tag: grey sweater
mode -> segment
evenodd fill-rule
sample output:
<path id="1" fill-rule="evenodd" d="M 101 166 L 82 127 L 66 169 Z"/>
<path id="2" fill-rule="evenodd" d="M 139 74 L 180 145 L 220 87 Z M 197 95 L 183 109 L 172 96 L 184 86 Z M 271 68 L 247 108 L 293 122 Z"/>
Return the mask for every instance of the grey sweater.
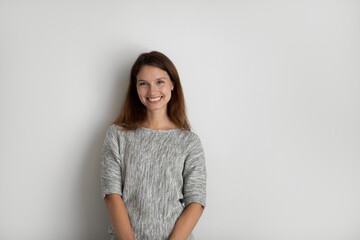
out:
<path id="1" fill-rule="evenodd" d="M 162 130 L 153 130 L 141 127 L 131 131 L 121 131 L 119 126 L 113 124 L 107 130 L 102 150 L 100 167 L 102 195 L 103 199 L 109 193 L 121 195 L 127 209 L 132 229 L 136 240 L 164 240 L 169 238 L 177 220 L 183 211 L 190 203 L 195 202 L 201 204 L 205 209 L 206 201 L 206 170 L 204 152 L 199 137 L 193 132 L 180 129 Z M 113 227 L 109 226 L 108 230 L 113 239 L 117 239 Z M 192 233 L 188 239 L 194 239 Z"/>

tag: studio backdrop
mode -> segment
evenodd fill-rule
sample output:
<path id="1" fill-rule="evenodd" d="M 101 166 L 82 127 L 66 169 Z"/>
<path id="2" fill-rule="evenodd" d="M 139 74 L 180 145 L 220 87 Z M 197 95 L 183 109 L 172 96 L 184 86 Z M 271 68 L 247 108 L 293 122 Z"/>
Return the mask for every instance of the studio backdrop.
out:
<path id="1" fill-rule="evenodd" d="M 26 1 L 0 0 L 0 239 L 104 240 L 109 239 L 107 228 L 110 222 L 100 190 L 100 154 L 107 127 L 119 115 L 128 84 L 131 65 L 140 53 L 155 50 L 165 53 L 177 67 L 183 87 L 188 115 L 193 131 L 198 134 L 204 147 L 208 177 L 207 188 L 207 206 L 193 232 L 196 240 L 360 240 L 360 1 L 259 1 L 187 1 L 144 1 L 52 1 L 36 0 Z"/>

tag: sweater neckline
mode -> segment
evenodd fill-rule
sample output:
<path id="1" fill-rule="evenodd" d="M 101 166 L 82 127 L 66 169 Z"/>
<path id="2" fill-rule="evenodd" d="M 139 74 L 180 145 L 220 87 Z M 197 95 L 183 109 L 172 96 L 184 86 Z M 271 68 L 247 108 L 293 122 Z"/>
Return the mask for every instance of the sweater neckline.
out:
<path id="1" fill-rule="evenodd" d="M 179 130 L 180 128 L 169 129 L 165 130 L 156 130 L 143 127 L 140 127 L 140 129 L 150 132 L 160 132 L 158 133 L 173 132 Z"/>

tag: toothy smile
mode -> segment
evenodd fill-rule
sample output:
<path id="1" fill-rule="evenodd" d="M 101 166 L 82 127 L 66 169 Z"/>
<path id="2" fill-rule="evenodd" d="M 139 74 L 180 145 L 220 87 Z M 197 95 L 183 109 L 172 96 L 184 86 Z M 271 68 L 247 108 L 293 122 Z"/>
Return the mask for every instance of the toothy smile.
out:
<path id="1" fill-rule="evenodd" d="M 159 97 L 155 98 L 147 98 L 150 102 L 154 102 L 159 100 L 163 97 Z"/>

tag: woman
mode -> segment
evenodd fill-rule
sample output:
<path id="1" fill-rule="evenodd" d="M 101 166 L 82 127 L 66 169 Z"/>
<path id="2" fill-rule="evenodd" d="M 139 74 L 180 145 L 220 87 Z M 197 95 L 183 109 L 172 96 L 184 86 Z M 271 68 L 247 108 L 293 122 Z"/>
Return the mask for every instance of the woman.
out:
<path id="1" fill-rule="evenodd" d="M 170 59 L 160 52 L 153 51 L 139 55 L 132 68 L 129 85 L 126 98 L 120 115 L 107 130 L 101 156 L 101 179 L 102 195 L 105 201 L 111 222 L 109 229 L 112 239 L 160 240 L 193 239 L 192 231 L 201 216 L 206 203 L 206 171 L 204 153 L 199 137 L 191 131 L 186 115 L 184 100 L 182 89 L 177 71 Z"/>

